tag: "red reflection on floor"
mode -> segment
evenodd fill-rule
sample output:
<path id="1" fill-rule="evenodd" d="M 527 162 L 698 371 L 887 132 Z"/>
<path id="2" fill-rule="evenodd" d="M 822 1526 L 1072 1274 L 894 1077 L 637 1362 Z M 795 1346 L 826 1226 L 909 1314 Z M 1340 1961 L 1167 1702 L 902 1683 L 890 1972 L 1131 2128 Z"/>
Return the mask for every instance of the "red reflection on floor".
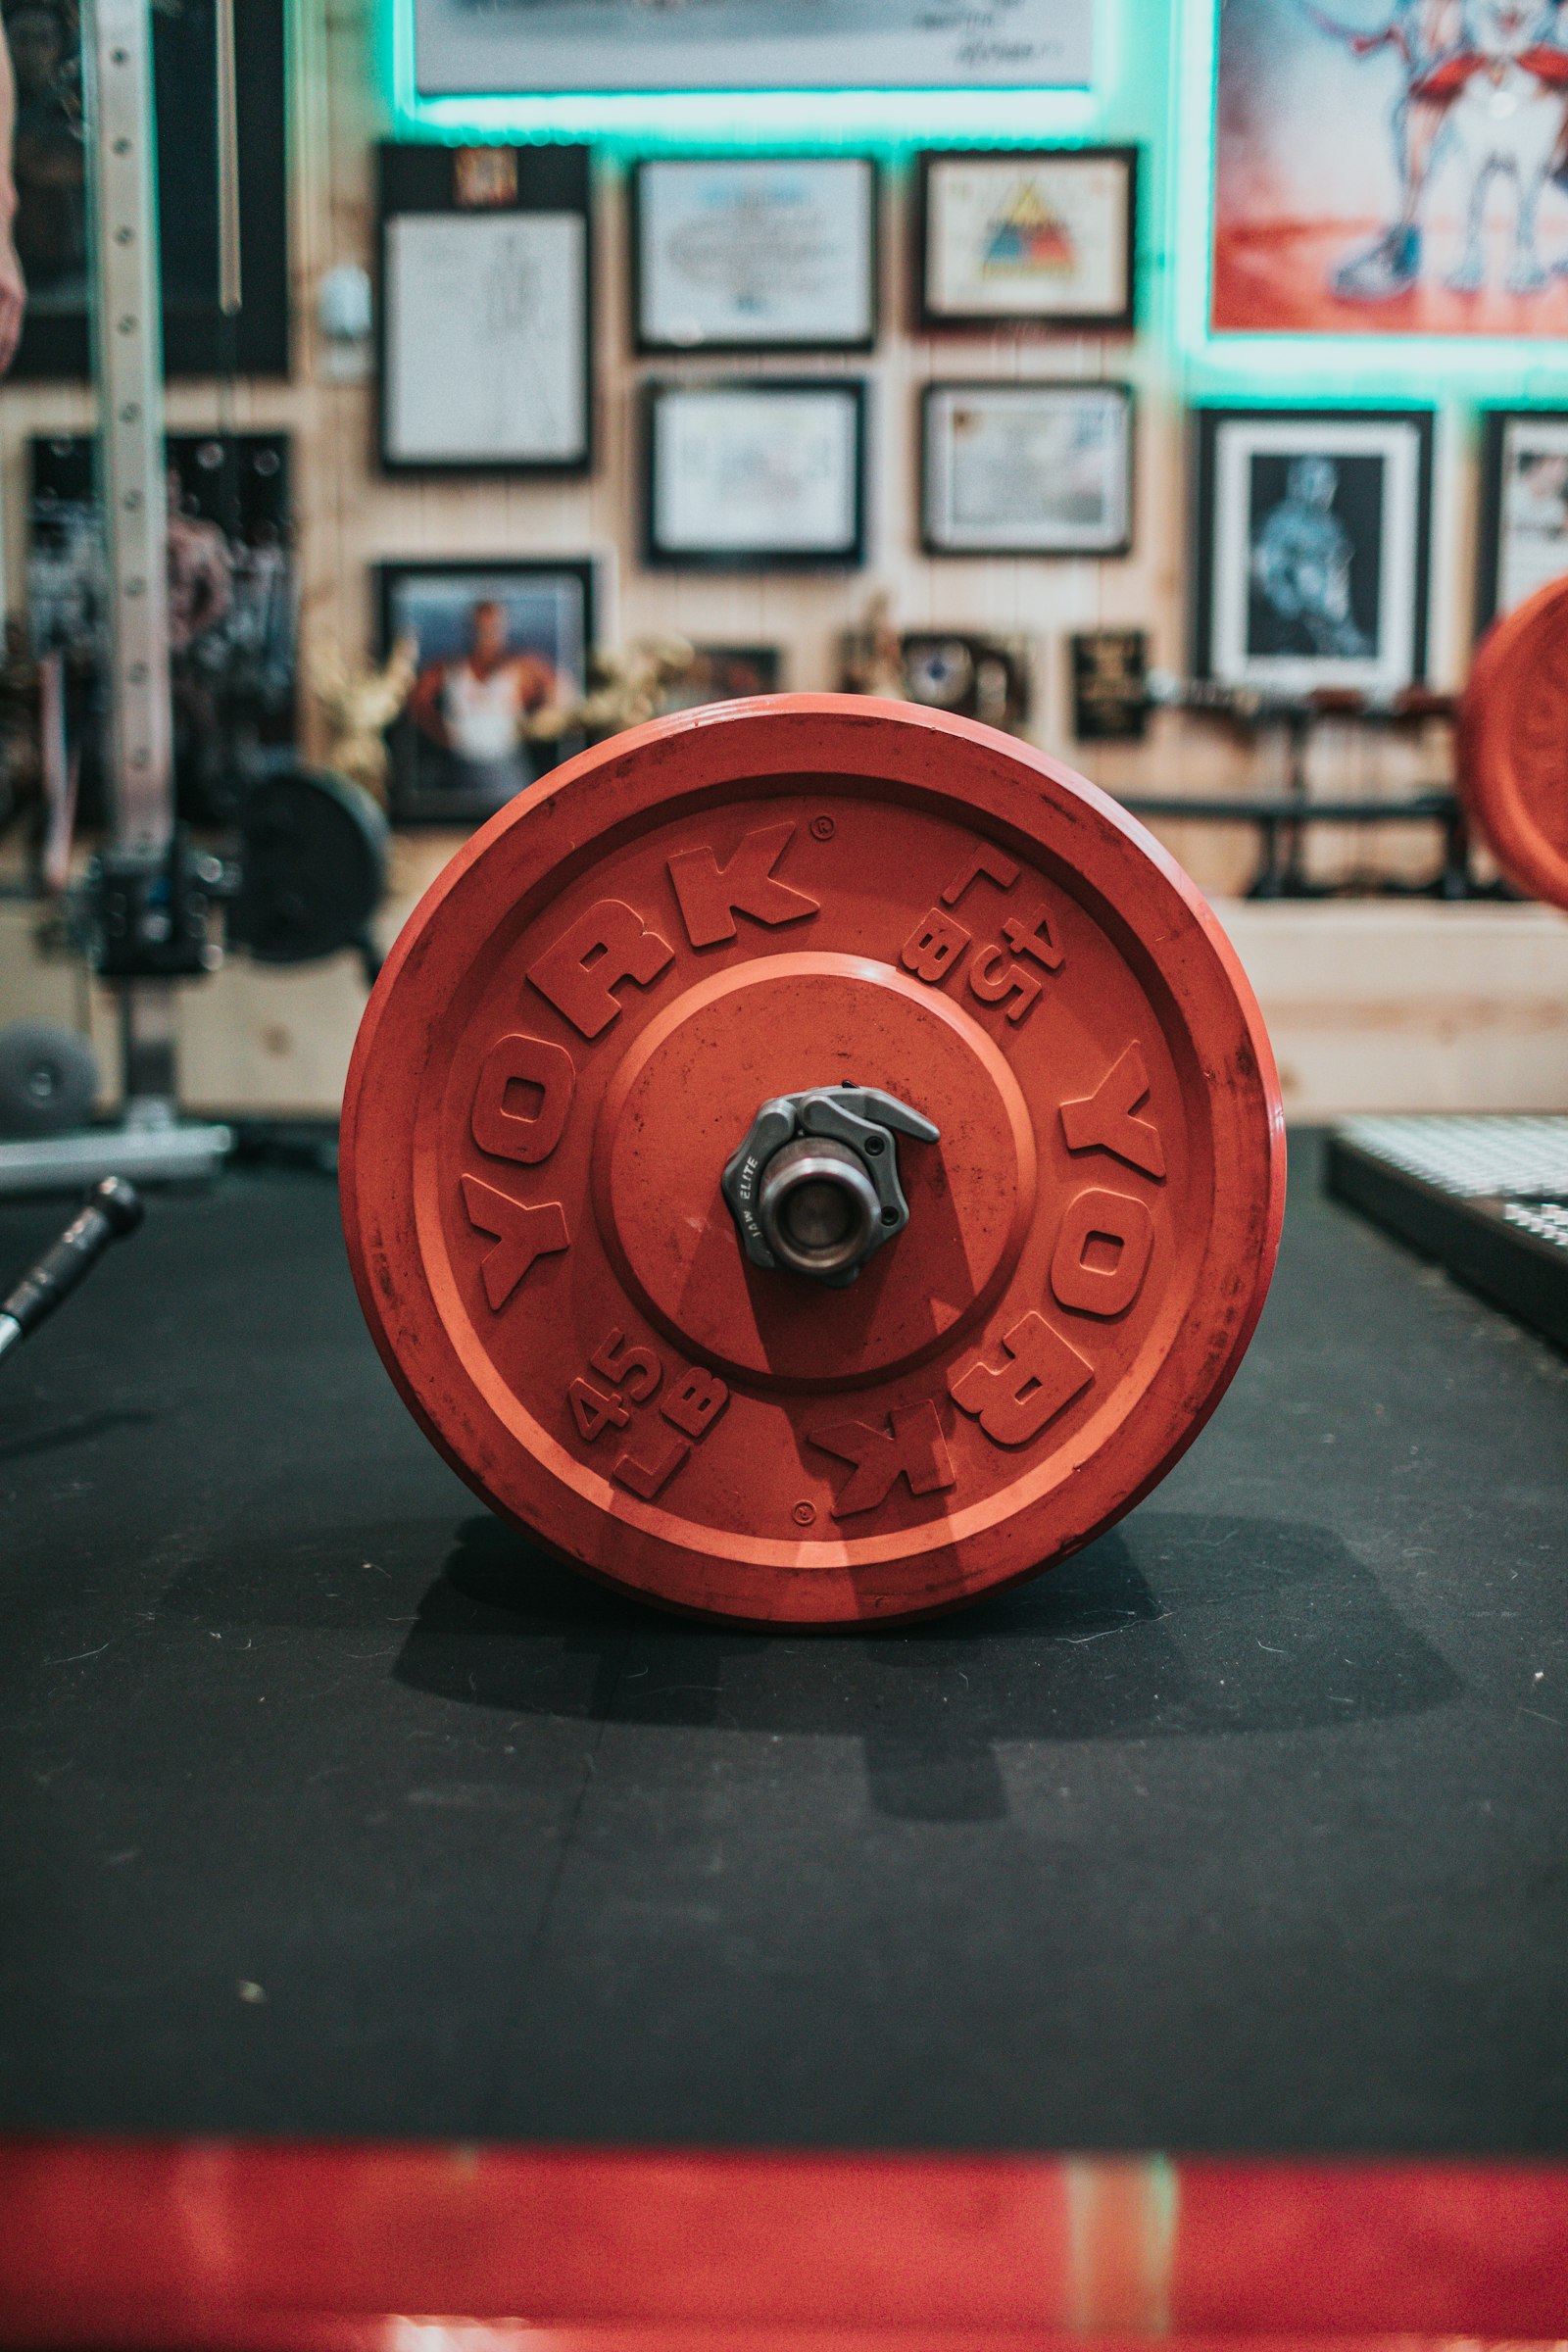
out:
<path id="1" fill-rule="evenodd" d="M 1009 2351 L 1090 2340 L 1102 2352 L 1158 2338 L 1187 2352 L 1218 2352 L 1240 2340 L 1318 2345 L 1564 2342 L 1568 2337 L 1568 2170 L 1531 2167 L 965 2157 L 811 2156 L 366 2144 L 126 2143 L 34 2139 L 0 2142 L 0 2345 L 242 2352 L 651 2352 L 753 2346 L 841 2352 L 896 2342 L 906 2352 Z"/>

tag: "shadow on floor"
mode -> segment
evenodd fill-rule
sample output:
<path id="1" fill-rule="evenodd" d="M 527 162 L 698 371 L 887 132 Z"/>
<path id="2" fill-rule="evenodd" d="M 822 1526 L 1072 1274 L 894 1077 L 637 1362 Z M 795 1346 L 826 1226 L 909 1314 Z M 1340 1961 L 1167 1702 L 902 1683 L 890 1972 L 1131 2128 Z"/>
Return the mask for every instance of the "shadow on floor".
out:
<path id="1" fill-rule="evenodd" d="M 618 1724 L 859 1738 L 875 1809 L 896 1818 L 971 1821 L 1003 1817 L 1007 1803 L 996 1750 L 1008 1742 L 1295 1733 L 1427 1710 L 1451 1700 L 1463 1688 L 1440 1654 L 1396 1614 L 1372 1575 L 1329 1530 L 1283 1521 L 1145 1512 L 1051 1575 L 949 1618 L 906 1629 L 838 1635 L 757 1635 L 684 1622 L 621 1597 L 548 1560 L 511 1528 L 483 1515 L 466 1522 L 441 1575 L 424 1595 L 393 1670 L 401 1683 L 466 1704 Z"/>

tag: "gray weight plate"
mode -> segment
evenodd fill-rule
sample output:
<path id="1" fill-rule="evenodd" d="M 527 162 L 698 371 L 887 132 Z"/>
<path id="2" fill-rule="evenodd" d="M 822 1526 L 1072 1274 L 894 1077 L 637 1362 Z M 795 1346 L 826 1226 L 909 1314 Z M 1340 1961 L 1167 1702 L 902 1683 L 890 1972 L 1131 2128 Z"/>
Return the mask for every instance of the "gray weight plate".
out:
<path id="1" fill-rule="evenodd" d="M 47 1137 L 84 1127 L 90 1122 L 99 1087 L 98 1066 L 89 1043 L 76 1032 L 55 1024 L 28 1021 L 0 1029 L 0 1136 L 15 1139 Z"/>

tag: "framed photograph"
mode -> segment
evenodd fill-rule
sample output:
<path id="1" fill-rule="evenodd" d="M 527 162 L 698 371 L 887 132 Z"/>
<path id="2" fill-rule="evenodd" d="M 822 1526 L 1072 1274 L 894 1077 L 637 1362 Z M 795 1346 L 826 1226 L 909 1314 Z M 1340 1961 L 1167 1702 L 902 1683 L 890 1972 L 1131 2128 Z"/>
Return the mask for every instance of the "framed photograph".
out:
<path id="1" fill-rule="evenodd" d="M 584 691 L 594 628 L 594 565 L 589 558 L 389 563 L 376 567 L 382 651 L 412 637 L 418 666 L 410 700 L 387 736 L 392 760 L 388 809 L 395 823 L 476 825 L 549 770 L 573 744 L 530 741 L 526 721 L 536 710 L 576 701 Z"/>
<path id="2" fill-rule="evenodd" d="M 700 382 L 655 381 L 645 388 L 646 505 L 645 551 L 649 564 L 738 568 L 856 566 L 864 560 L 866 386 L 861 379 L 760 377 Z"/>
<path id="3" fill-rule="evenodd" d="M 1131 544 L 1132 395 L 1123 383 L 934 383 L 924 388 L 921 407 L 922 544 L 931 555 L 1123 556 Z"/>
<path id="4" fill-rule="evenodd" d="M 1134 323 L 1138 150 L 1132 147 L 1095 148 L 924 153 L 918 158 L 917 316 L 923 328 L 991 330 L 1007 325 L 1107 332 L 1130 331 Z"/>
<path id="5" fill-rule="evenodd" d="M 231 435 L 175 434 L 168 436 L 169 622 L 176 808 L 182 820 L 220 826 L 232 822 L 248 783 L 270 752 L 292 746 L 296 730 L 296 595 L 288 436 L 279 432 Z M 78 807 L 83 824 L 102 822 L 105 812 L 104 690 L 108 666 L 105 557 L 90 435 L 37 437 L 29 443 L 28 613 L 33 652 L 64 654 L 69 733 L 80 752 Z"/>
<path id="6" fill-rule="evenodd" d="M 1477 634 L 1546 582 L 1568 572 L 1568 412 L 1492 410 L 1484 413 L 1481 524 L 1478 555 Z"/>
<path id="7" fill-rule="evenodd" d="M 1266 411 L 1210 409 L 1198 412 L 1198 537 L 1194 657 L 1198 676 L 1286 698 L 1327 687 L 1390 696 L 1425 679 L 1433 427 L 1432 411 Z"/>
<path id="8" fill-rule="evenodd" d="M 285 0 L 249 0 L 234 9 L 241 305 L 232 319 L 220 307 L 216 18 L 213 0 L 161 0 L 151 13 L 165 368 L 171 376 L 213 375 L 232 369 L 247 375 L 286 376 L 289 369 L 289 267 L 285 167 Z M 0 0 L 17 88 L 14 170 L 17 197 L 14 235 L 29 295 L 13 377 L 19 380 L 85 378 L 89 373 L 86 152 L 83 110 L 80 0 Z"/>
<path id="9" fill-rule="evenodd" d="M 461 149 L 417 141 L 380 148 L 380 456 L 385 471 L 583 473 L 592 465 L 591 238 L 588 150 L 584 147 Z"/>
<path id="10" fill-rule="evenodd" d="M 661 158 L 638 163 L 631 181 L 632 285 L 635 344 L 641 352 L 871 349 L 876 336 L 877 173 L 869 157 Z"/>
<path id="11" fill-rule="evenodd" d="M 696 665 L 665 692 L 662 708 L 670 711 L 698 708 L 713 703 L 774 693 L 781 689 L 783 674 L 782 651 L 775 645 L 739 646 L 703 644 L 695 647 Z"/>
<path id="12" fill-rule="evenodd" d="M 1290 0 L 1226 0 L 1217 10 L 1210 323 L 1216 332 L 1557 338 L 1568 332 L 1568 197 L 1559 174 L 1566 66 L 1558 9 L 1545 0 L 1506 6 L 1489 0 L 1399 0 L 1392 12 L 1371 7 L 1320 8 Z"/>
<path id="13" fill-rule="evenodd" d="M 412 16 L 415 79 L 419 96 L 566 92 L 844 89 L 1088 88 L 1092 80 L 1095 0 L 968 0 L 961 9 L 932 7 L 927 0 L 685 0 L 685 4 L 650 6 L 648 0 L 514 0 L 513 5 L 475 5 L 475 0 L 397 0 Z"/>

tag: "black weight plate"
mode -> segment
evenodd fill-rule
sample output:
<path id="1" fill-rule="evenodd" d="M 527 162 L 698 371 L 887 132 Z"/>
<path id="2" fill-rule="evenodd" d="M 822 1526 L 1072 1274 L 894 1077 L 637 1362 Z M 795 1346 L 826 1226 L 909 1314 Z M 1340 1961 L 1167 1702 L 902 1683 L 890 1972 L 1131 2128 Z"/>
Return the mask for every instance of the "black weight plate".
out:
<path id="1" fill-rule="evenodd" d="M 329 771 L 290 766 L 262 776 L 249 790 L 241 814 L 241 886 L 228 920 L 229 937 L 264 964 L 292 965 L 318 960 L 361 943 L 385 890 L 389 828 L 377 805 L 364 789 Z"/>
<path id="2" fill-rule="evenodd" d="M 99 1070 L 89 1043 L 76 1032 L 53 1023 L 25 1022 L 0 1029 L 0 1136 L 12 1139 L 43 1138 L 87 1126 L 91 1119 L 98 1092 Z"/>

